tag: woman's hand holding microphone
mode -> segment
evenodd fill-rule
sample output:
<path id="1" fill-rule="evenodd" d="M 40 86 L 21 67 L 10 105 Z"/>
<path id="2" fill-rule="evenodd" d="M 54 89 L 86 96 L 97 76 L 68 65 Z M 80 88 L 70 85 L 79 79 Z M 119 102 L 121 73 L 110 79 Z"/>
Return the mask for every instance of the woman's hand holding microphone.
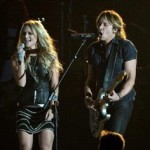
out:
<path id="1" fill-rule="evenodd" d="M 24 51 L 25 46 L 24 43 L 21 43 L 20 46 L 19 45 L 17 49 L 18 49 L 17 53 L 17 57 L 19 65 L 21 64 L 22 61 L 23 63 L 25 55 L 25 49 Z"/>

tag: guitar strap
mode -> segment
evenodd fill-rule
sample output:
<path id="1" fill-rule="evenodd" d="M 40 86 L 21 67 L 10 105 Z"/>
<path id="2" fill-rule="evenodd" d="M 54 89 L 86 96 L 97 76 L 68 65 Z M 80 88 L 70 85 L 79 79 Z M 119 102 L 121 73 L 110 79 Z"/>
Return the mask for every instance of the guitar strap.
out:
<path id="1" fill-rule="evenodd" d="M 103 83 L 103 89 L 107 89 L 109 86 L 111 82 L 113 76 L 114 68 L 118 52 L 118 51 L 122 46 L 124 42 L 123 40 L 119 41 L 121 40 L 117 41 L 120 43 L 116 44 L 112 44 L 110 57 L 109 60 L 105 74 L 104 82 Z"/>

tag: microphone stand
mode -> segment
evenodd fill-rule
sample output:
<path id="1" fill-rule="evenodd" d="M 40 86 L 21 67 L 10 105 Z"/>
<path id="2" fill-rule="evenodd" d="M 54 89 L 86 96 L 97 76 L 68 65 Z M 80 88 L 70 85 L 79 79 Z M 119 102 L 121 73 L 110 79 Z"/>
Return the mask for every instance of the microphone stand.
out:
<path id="1" fill-rule="evenodd" d="M 80 46 L 75 54 L 73 58 L 69 64 L 66 70 L 62 76 L 58 83 L 54 89 L 52 93 L 49 97 L 49 99 L 47 103 L 45 104 L 44 108 L 46 109 L 49 103 L 53 98 L 55 94 L 56 90 L 64 78 L 67 73 L 69 69 L 73 63 L 77 58 L 77 56 L 81 49 L 83 47 L 87 40 L 87 38 L 84 38 L 82 41 L 82 42 Z M 58 150 L 58 129 L 57 131 L 58 127 L 58 115 L 57 104 L 58 104 L 55 100 L 54 102 L 54 112 L 55 126 L 55 144 L 56 148 L 54 149 Z"/>

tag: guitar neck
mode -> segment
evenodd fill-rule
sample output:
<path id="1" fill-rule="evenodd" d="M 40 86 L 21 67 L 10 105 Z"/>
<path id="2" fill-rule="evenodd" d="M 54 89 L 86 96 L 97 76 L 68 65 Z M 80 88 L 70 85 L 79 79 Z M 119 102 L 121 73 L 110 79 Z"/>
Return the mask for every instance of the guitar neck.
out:
<path id="1" fill-rule="evenodd" d="M 116 79 L 111 86 L 107 89 L 107 93 L 110 94 L 111 94 L 118 84 L 123 80 L 126 75 L 127 77 L 127 73 L 124 71 L 123 71 L 120 73 L 119 74 Z"/>
<path id="2" fill-rule="evenodd" d="M 119 83 L 120 82 L 114 82 L 107 90 L 107 94 L 111 94 L 116 87 Z"/>

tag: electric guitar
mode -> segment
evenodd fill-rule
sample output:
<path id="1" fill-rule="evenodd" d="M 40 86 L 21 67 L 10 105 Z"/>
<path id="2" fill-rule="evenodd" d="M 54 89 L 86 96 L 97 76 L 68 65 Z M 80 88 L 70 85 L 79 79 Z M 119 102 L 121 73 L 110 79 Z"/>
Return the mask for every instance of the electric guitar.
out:
<path id="1" fill-rule="evenodd" d="M 97 110 L 91 109 L 89 109 L 89 122 L 92 135 L 97 138 L 99 137 L 100 133 L 103 129 L 105 122 L 110 119 L 111 116 L 112 115 L 107 113 L 107 109 L 109 106 L 109 101 L 108 96 L 110 93 L 111 95 L 113 91 L 116 87 L 127 75 L 128 74 L 124 71 L 122 71 L 122 73 L 121 71 L 113 82 L 109 87 L 110 88 L 106 89 L 101 88 L 99 91 L 96 99 L 93 103 L 93 104 L 96 109 Z"/>

